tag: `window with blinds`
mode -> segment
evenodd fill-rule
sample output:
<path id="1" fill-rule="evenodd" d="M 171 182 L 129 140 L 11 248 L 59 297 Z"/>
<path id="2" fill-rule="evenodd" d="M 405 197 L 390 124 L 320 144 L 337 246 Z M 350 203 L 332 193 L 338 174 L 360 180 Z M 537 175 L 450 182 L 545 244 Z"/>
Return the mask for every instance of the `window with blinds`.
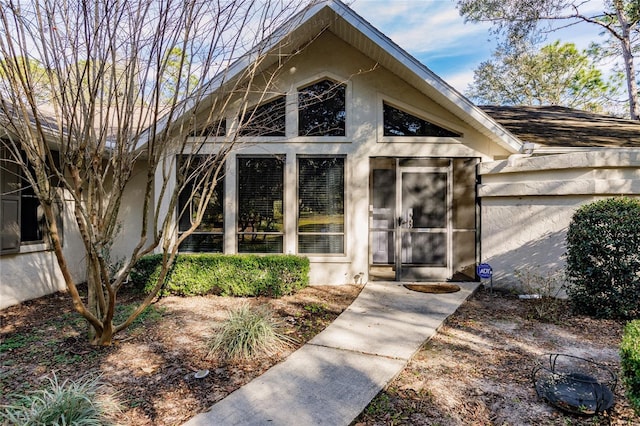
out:
<path id="1" fill-rule="evenodd" d="M 346 107 L 345 92 L 345 86 L 330 80 L 322 80 L 322 81 L 312 84 L 299 90 L 298 97 L 299 136 L 345 136 Z"/>
<path id="2" fill-rule="evenodd" d="M 276 157 L 238 157 L 237 163 L 238 183 L 238 221 L 237 225 L 238 233 L 238 253 L 283 253 L 283 200 L 284 178 L 284 157 Z"/>
<path id="3" fill-rule="evenodd" d="M 179 248 L 179 252 L 223 252 L 224 212 L 224 177 L 219 176 L 208 203 L 203 206 L 204 210 L 202 219 L 196 230 L 181 243 Z M 204 176 L 198 172 L 198 168 L 202 164 L 202 160 L 197 157 L 191 157 L 189 166 L 184 171 L 187 177 L 184 187 L 179 195 L 178 204 L 178 223 L 180 235 L 190 229 L 197 217 L 199 207 L 203 201 L 204 192 L 197 188 L 202 187 Z M 179 168 L 179 172 L 184 169 Z"/>
<path id="4" fill-rule="evenodd" d="M 343 254 L 345 237 L 344 232 L 344 157 L 299 157 L 298 165 L 298 252 L 305 254 Z"/>

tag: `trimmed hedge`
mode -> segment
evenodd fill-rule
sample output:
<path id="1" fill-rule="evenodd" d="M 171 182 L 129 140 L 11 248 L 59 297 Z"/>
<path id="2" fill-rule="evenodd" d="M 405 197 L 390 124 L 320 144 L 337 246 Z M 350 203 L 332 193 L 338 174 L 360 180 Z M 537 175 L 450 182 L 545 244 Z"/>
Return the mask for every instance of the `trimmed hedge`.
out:
<path id="1" fill-rule="evenodd" d="M 574 214 L 567 233 L 567 274 L 569 283 L 567 291 L 576 312 L 603 318 L 640 319 L 640 200 L 626 197 L 617 197 L 598 201 L 583 206 Z"/>
<path id="2" fill-rule="evenodd" d="M 630 321 L 625 327 L 620 348 L 621 365 L 624 383 L 625 383 L 627 396 L 636 413 L 640 416 L 640 320 Z"/>
<path id="3" fill-rule="evenodd" d="M 307 286 L 309 281 L 309 259 L 292 255 L 233 255 L 211 254 L 180 254 L 177 258 L 167 276 L 161 294 L 165 295 L 169 294 L 187 296 L 214 294 L 225 296 L 258 296 L 279 297 L 294 293 Z M 143 258 L 137 263 L 130 275 L 131 281 L 135 287 L 148 292 L 156 284 L 159 274 L 162 255 L 151 255 Z"/>

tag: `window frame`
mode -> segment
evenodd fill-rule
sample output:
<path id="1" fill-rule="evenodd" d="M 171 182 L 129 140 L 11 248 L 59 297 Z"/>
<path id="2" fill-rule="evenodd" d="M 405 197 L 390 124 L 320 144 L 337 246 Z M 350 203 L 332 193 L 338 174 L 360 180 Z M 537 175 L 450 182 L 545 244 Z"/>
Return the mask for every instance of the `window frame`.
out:
<path id="1" fill-rule="evenodd" d="M 276 102 L 282 102 L 283 113 L 281 117 L 279 117 L 282 121 L 282 134 L 263 134 L 259 133 L 255 134 L 244 134 L 248 127 L 243 127 L 248 125 L 250 121 L 243 124 L 241 122 L 242 111 L 239 111 L 234 121 L 234 131 L 237 138 L 245 140 L 250 139 L 281 140 L 287 137 L 287 132 L 288 128 L 287 123 L 287 103 L 287 94 L 283 93 L 265 100 L 258 104 L 254 104 L 247 107 L 244 113 L 245 116 L 250 116 L 255 113 L 255 111 Z"/>
<path id="2" fill-rule="evenodd" d="M 458 125 L 443 118 L 409 105 L 401 101 L 379 94 L 377 104 L 377 115 L 378 119 L 377 126 L 377 139 L 378 143 L 425 143 L 454 144 L 461 145 L 465 137 L 463 129 Z M 384 131 L 384 105 L 386 104 L 402 111 L 440 127 L 459 134 L 461 136 L 385 136 Z"/>
<path id="3" fill-rule="evenodd" d="M 221 192 L 221 196 L 220 203 L 222 219 L 221 231 L 198 231 L 197 227 L 178 248 L 178 252 L 183 253 L 224 253 L 224 237 L 226 217 L 224 197 L 225 197 L 225 186 L 226 184 L 225 173 L 218 177 L 215 190 Z M 220 251 L 202 250 L 186 250 L 182 248 L 182 244 L 186 244 L 193 235 L 220 237 Z M 182 190 L 178 196 L 176 208 L 176 218 L 178 234 L 178 239 L 186 230 L 181 229 L 183 228 L 183 220 L 188 220 L 189 224 L 193 223 L 189 218 L 185 219 L 180 214 L 184 207 L 185 211 L 181 214 L 190 216 L 193 200 L 189 201 L 187 206 L 182 204 Z M 198 154 L 193 157 L 206 157 L 208 154 Z M 176 165 L 180 163 L 180 156 L 177 156 Z M 221 170 L 225 170 L 226 164 L 223 164 Z M 175 172 L 178 173 L 178 168 Z"/>
<path id="4" fill-rule="evenodd" d="M 30 253 L 40 251 L 52 250 L 50 241 L 48 237 L 46 220 L 40 212 L 40 219 L 38 211 L 41 204 L 25 178 L 24 173 L 19 164 L 15 164 L 15 170 L 10 170 L 1 166 L 2 163 L 11 162 L 11 157 L 0 144 L 0 174 L 5 175 L 12 174 L 18 178 L 13 182 L 16 187 L 9 193 L 3 193 L 4 188 L 0 187 L 0 232 L 4 232 L 4 229 L 13 226 L 15 243 L 4 247 L 2 240 L 4 236 L 0 236 L 0 255 L 11 254 Z M 53 207 L 59 232 L 60 241 L 64 246 L 64 203 L 58 191 L 53 203 Z M 39 238 L 25 240 L 23 230 L 28 224 L 24 222 L 26 200 L 33 200 L 28 217 L 35 218 L 35 223 L 31 222 L 29 226 L 38 228 Z M 5 218 L 5 207 L 10 203 L 14 204 L 15 220 Z M 52 151 L 53 156 L 57 158 L 57 151 Z M 7 219 L 7 226 L 3 223 Z"/>
<path id="5" fill-rule="evenodd" d="M 236 168 L 236 180 L 235 203 L 236 208 L 235 229 L 235 246 L 236 253 L 243 254 L 283 254 L 285 251 L 286 237 L 285 233 L 286 199 L 286 154 L 264 155 L 255 155 L 247 154 L 245 155 L 237 155 L 235 160 Z M 281 188 L 280 199 L 281 205 L 280 209 L 281 219 L 278 224 L 282 230 L 278 231 L 241 231 L 240 223 L 242 219 L 241 190 L 240 186 L 242 182 L 241 174 L 242 170 L 241 161 L 248 160 L 271 159 L 281 163 L 281 169 L 280 184 Z M 265 240 L 270 236 L 279 236 L 280 251 L 246 251 L 241 249 L 241 240 L 246 236 L 264 236 Z M 273 208 L 275 217 L 275 206 Z"/>
<path id="6" fill-rule="evenodd" d="M 301 154 L 296 156 L 296 195 L 297 199 L 296 208 L 296 254 L 312 257 L 344 257 L 347 253 L 347 215 L 348 209 L 346 208 L 347 202 L 347 155 L 323 155 Z M 301 201 L 301 160 L 308 159 L 342 159 L 342 231 L 328 231 L 324 232 L 320 231 L 300 232 L 300 220 L 301 216 L 300 211 Z M 342 251 L 333 253 L 316 251 L 310 252 L 301 250 L 301 244 L 300 240 L 301 236 L 342 236 Z"/>
<path id="7" fill-rule="evenodd" d="M 292 137 L 305 143 L 318 142 L 350 143 L 349 137 L 351 125 L 352 107 L 352 93 L 351 81 L 331 73 L 322 73 L 301 81 L 296 84 L 296 89 L 290 94 L 293 98 L 294 111 L 292 111 L 295 120 L 292 132 Z M 345 115 L 344 124 L 344 135 L 340 136 L 322 135 L 300 135 L 300 91 L 308 87 L 321 82 L 327 80 L 344 87 L 344 100 L 345 106 L 344 111 Z"/>

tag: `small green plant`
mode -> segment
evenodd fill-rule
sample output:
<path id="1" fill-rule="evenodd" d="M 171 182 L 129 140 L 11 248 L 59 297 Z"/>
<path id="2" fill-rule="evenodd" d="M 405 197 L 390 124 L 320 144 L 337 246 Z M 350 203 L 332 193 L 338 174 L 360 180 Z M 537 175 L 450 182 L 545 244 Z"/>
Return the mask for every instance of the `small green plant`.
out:
<path id="1" fill-rule="evenodd" d="M 635 410 L 636 414 L 640 415 L 640 320 L 635 320 L 628 323 L 624 329 L 620 349 L 621 366 L 623 378 L 626 388 L 626 393 L 631 404 Z"/>
<path id="2" fill-rule="evenodd" d="M 270 356 L 289 346 L 296 341 L 282 332 L 282 324 L 275 319 L 271 311 L 266 307 L 253 308 L 247 304 L 243 304 L 239 308 L 229 311 L 228 317 L 220 326 L 216 327 L 214 336 L 209 343 L 209 358 L 220 355 L 224 358 L 233 360 L 244 359 L 250 359 L 257 356 L 264 355 Z"/>
<path id="3" fill-rule="evenodd" d="M 325 313 L 328 308 L 325 304 L 321 303 L 312 302 L 304 306 L 304 309 L 308 312 L 314 314 L 320 314 Z"/>
<path id="4" fill-rule="evenodd" d="M 108 418 L 120 409 L 119 405 L 114 398 L 99 397 L 98 394 L 102 386 L 98 378 L 88 378 L 77 381 L 64 381 L 60 383 L 54 374 L 46 388 L 21 395 L 14 396 L 15 403 L 7 406 L 3 406 L 0 412 L 0 423 L 5 424 L 31 426 L 60 425 L 58 426 L 75 425 L 81 426 L 88 425 L 104 425 L 109 423 Z"/>
<path id="5" fill-rule="evenodd" d="M 559 297 L 564 289 L 564 275 L 562 271 L 557 270 L 544 273 L 538 272 L 540 268 L 524 268 L 515 272 L 515 276 L 519 281 L 518 290 L 523 294 L 536 296 L 528 301 L 531 306 L 534 317 L 542 321 L 553 322 L 558 322 L 565 312 L 565 303 Z"/>
<path id="6" fill-rule="evenodd" d="M 626 197 L 620 197 L 597 201 L 583 206 L 574 214 L 567 233 L 567 275 L 569 283 L 567 290 L 576 312 L 603 318 L 635 319 L 640 317 L 640 255 L 638 251 L 640 244 L 640 200 Z"/>

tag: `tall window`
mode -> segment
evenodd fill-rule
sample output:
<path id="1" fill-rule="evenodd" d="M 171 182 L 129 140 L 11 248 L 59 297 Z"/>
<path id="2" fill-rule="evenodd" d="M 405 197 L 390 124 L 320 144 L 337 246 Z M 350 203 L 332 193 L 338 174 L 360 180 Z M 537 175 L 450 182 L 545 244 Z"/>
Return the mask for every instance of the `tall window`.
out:
<path id="1" fill-rule="evenodd" d="M 20 167 L 8 154 L 5 149 L 0 148 L 0 253 L 16 253 L 20 251 L 20 246 L 29 244 L 44 243 L 47 226 L 39 200 L 29 182 L 24 178 Z M 57 200 L 53 206 L 57 219 L 57 224 L 61 238 L 63 234 L 62 205 L 61 200 Z M 55 160 L 57 153 L 53 152 Z"/>
<path id="2" fill-rule="evenodd" d="M 335 254 L 344 253 L 344 157 L 300 157 L 298 161 L 298 183 L 299 187 L 298 198 L 298 253 Z"/>
<path id="3" fill-rule="evenodd" d="M 238 136 L 257 136 L 280 137 L 284 137 L 286 128 L 285 124 L 286 118 L 286 103 L 285 96 L 281 96 L 269 102 L 247 110 L 242 118 L 242 122 L 238 130 Z"/>
<path id="4" fill-rule="evenodd" d="M 384 102 L 383 107 L 383 116 L 384 136 L 411 136 L 434 137 L 460 137 L 461 134 L 451 131 L 407 112 L 391 106 Z"/>
<path id="5" fill-rule="evenodd" d="M 283 200 L 284 178 L 284 157 L 238 157 L 238 253 L 283 253 Z"/>
<path id="6" fill-rule="evenodd" d="M 223 252 L 224 214 L 224 177 L 219 177 L 209 201 L 204 208 L 204 213 L 201 221 L 196 230 L 183 241 L 179 248 L 179 252 Z M 198 189 L 197 179 L 201 178 L 196 171 L 201 162 L 198 158 L 193 158 L 191 166 L 186 175 L 191 176 L 180 193 L 178 201 L 178 222 L 180 235 L 192 226 L 197 217 L 198 209 L 203 197 L 202 191 Z"/>
<path id="7" fill-rule="evenodd" d="M 323 80 L 299 90 L 298 97 L 299 131 L 299 136 L 345 136 L 346 107 L 345 92 L 345 86 L 330 80 Z"/>

